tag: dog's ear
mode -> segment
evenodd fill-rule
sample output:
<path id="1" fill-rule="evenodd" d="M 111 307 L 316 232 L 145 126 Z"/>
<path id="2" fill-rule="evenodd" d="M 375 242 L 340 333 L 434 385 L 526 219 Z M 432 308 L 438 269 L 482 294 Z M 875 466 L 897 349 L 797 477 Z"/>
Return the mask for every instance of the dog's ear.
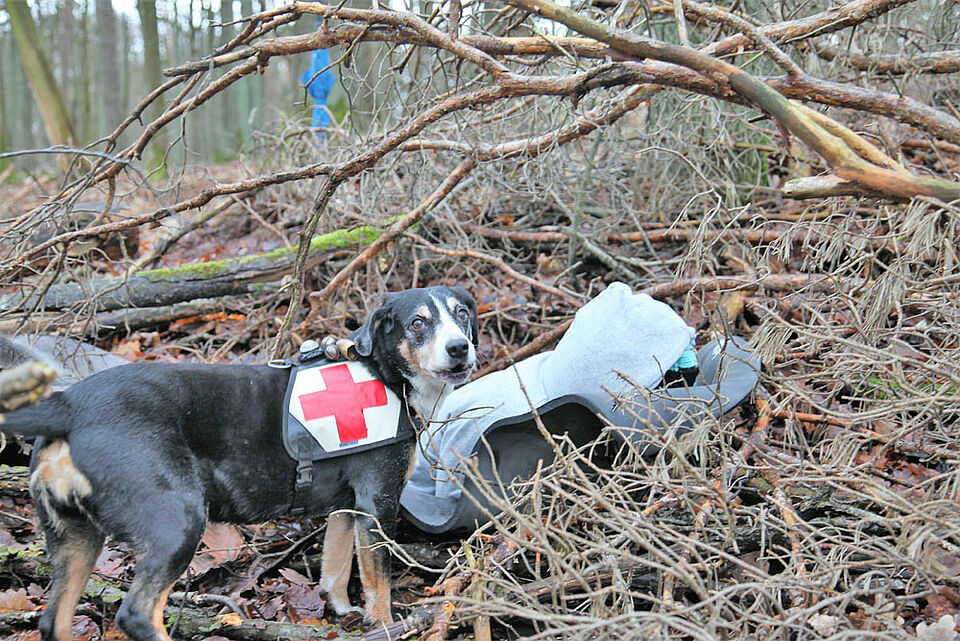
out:
<path id="1" fill-rule="evenodd" d="M 470 322 L 472 335 L 471 337 L 475 347 L 479 346 L 479 330 L 477 306 L 476 301 L 466 289 L 460 286 L 449 287 L 458 299 L 468 307 L 471 318 Z"/>
<path id="2" fill-rule="evenodd" d="M 391 331 L 394 321 L 391 307 L 388 298 L 384 296 L 377 307 L 368 317 L 362 326 L 351 335 L 358 355 L 366 357 L 372 353 L 375 336 L 381 328 L 385 333 Z"/>

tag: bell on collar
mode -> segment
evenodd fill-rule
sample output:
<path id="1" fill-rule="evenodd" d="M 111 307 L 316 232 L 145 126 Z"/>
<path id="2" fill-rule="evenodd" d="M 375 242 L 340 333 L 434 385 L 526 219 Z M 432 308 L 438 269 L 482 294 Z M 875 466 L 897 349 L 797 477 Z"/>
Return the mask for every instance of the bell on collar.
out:
<path id="1" fill-rule="evenodd" d="M 323 356 L 324 352 L 317 340 L 309 339 L 300 344 L 298 361 L 302 363 L 310 361 Z"/>

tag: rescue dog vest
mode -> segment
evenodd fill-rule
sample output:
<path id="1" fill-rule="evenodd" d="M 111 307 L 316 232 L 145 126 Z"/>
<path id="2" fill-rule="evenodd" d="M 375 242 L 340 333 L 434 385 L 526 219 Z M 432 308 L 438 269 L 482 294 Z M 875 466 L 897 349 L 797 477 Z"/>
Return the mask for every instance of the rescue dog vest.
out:
<path id="1" fill-rule="evenodd" d="M 414 437 L 415 431 L 401 398 L 375 376 L 371 368 L 359 361 L 333 362 L 320 358 L 292 366 L 285 398 L 283 424 L 283 443 L 289 455 L 299 461 L 316 461 L 364 451 Z"/>

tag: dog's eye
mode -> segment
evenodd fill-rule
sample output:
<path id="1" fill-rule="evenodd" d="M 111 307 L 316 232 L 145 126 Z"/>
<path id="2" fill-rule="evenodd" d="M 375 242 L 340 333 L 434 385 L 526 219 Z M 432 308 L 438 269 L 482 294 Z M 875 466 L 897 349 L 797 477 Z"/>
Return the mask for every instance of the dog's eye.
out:
<path id="1" fill-rule="evenodd" d="M 456 313 L 457 313 L 457 319 L 462 322 L 466 322 L 468 320 L 469 314 L 466 308 L 459 308 Z"/>
<path id="2" fill-rule="evenodd" d="M 423 319 L 418 317 L 412 320 L 410 324 L 410 327 L 415 330 L 421 330 L 424 328 L 425 324 Z"/>

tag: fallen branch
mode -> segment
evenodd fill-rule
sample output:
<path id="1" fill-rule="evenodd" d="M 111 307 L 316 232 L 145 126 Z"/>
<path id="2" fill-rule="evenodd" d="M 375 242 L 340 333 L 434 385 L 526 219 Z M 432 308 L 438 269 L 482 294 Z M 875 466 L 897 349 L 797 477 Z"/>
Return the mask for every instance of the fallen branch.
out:
<path id="1" fill-rule="evenodd" d="M 319 639 L 333 640 L 340 639 L 357 639 L 356 634 L 343 631 L 339 625 L 312 625 L 250 619 L 244 619 L 235 624 L 236 618 L 211 616 L 192 607 L 184 607 L 169 605 L 163 611 L 165 621 L 173 621 L 172 625 L 176 627 L 176 638 L 201 638 L 214 635 L 237 641 L 274 641 L 278 639 L 304 640 Z M 17 630 L 36 626 L 43 611 L 36 610 L 20 612 L 0 612 L 0 631 L 11 633 Z"/>
<path id="2" fill-rule="evenodd" d="M 164 610 L 165 620 L 172 621 L 171 626 L 175 626 L 177 636 L 188 638 L 216 635 L 239 641 L 274 641 L 278 639 L 304 640 L 319 639 L 358 639 L 355 634 L 346 632 L 338 625 L 312 625 L 250 619 L 244 619 L 238 623 L 228 617 L 210 616 L 203 612 L 193 608 L 168 605 Z"/>
<path id="3" fill-rule="evenodd" d="M 49 364 L 33 361 L 16 366 L 12 369 L 0 372 L 0 407 L 7 411 L 13 410 L 36 402 L 47 393 L 49 385 L 56 379 L 57 373 Z M 2 429 L 3 416 L 0 416 L 0 429 Z"/>
<path id="4" fill-rule="evenodd" d="M 863 281 L 859 279 L 837 277 L 819 274 L 772 274 L 761 278 L 746 276 L 712 276 L 682 279 L 678 281 L 649 286 L 641 290 L 654 298 L 668 298 L 698 291 L 702 292 L 738 289 L 762 289 L 768 291 L 792 291 L 848 292 L 862 286 Z"/>
<path id="5" fill-rule="evenodd" d="M 830 236 L 807 229 L 745 229 L 733 227 L 727 227 L 720 229 L 691 229 L 678 227 L 621 233 L 604 233 L 594 236 L 597 243 L 626 243 L 649 242 L 653 244 L 659 244 L 683 242 L 698 239 L 709 242 L 725 239 L 738 240 L 754 244 L 767 244 L 785 240 L 796 243 L 810 242 L 818 243 L 830 240 Z M 550 243 L 560 243 L 569 241 L 569 235 L 561 232 L 547 231 L 532 231 L 512 229 L 503 229 L 463 222 L 464 229 L 486 237 L 515 242 Z M 890 242 L 880 238 L 859 236 L 846 232 L 852 241 L 865 242 L 867 246 L 877 249 L 884 249 L 897 254 L 896 249 Z"/>
<path id="6" fill-rule="evenodd" d="M 854 0 L 831 8 L 820 13 L 758 28 L 764 36 L 777 43 L 790 42 L 816 35 L 824 35 L 852 27 L 887 13 L 896 8 L 910 3 L 916 0 Z M 736 34 L 723 39 L 704 48 L 703 52 L 716 57 L 727 56 L 734 52 L 751 51 L 753 43 L 748 35 Z"/>
<path id="7" fill-rule="evenodd" d="M 572 318 L 563 322 L 555 328 L 540 334 L 530 341 L 526 345 L 491 363 L 477 372 L 474 376 L 477 378 L 506 367 L 523 359 L 538 353 L 553 342 L 560 339 L 572 323 Z"/>
<path id="8" fill-rule="evenodd" d="M 781 193 L 786 197 L 800 200 L 805 199 L 845 196 L 877 196 L 875 192 L 834 176 L 818 176 L 799 178 L 787 181 L 781 189 Z"/>
<path id="9" fill-rule="evenodd" d="M 49 287 L 39 304 L 39 309 L 65 309 L 88 302 L 96 311 L 106 311 L 128 308 L 160 306 L 196 299 L 261 292 L 265 289 L 263 283 L 277 279 L 293 270 L 296 250 L 292 248 L 281 248 L 269 252 L 232 259 L 194 263 L 171 268 L 147 270 L 127 276 L 95 279 L 82 283 L 55 284 Z M 322 260 L 326 252 L 333 249 L 370 244 L 380 236 L 381 230 L 366 225 L 349 230 L 339 230 L 316 237 L 309 245 L 309 263 Z M 11 310 L 39 303 L 36 295 L 22 291 L 0 296 L 0 310 Z"/>

